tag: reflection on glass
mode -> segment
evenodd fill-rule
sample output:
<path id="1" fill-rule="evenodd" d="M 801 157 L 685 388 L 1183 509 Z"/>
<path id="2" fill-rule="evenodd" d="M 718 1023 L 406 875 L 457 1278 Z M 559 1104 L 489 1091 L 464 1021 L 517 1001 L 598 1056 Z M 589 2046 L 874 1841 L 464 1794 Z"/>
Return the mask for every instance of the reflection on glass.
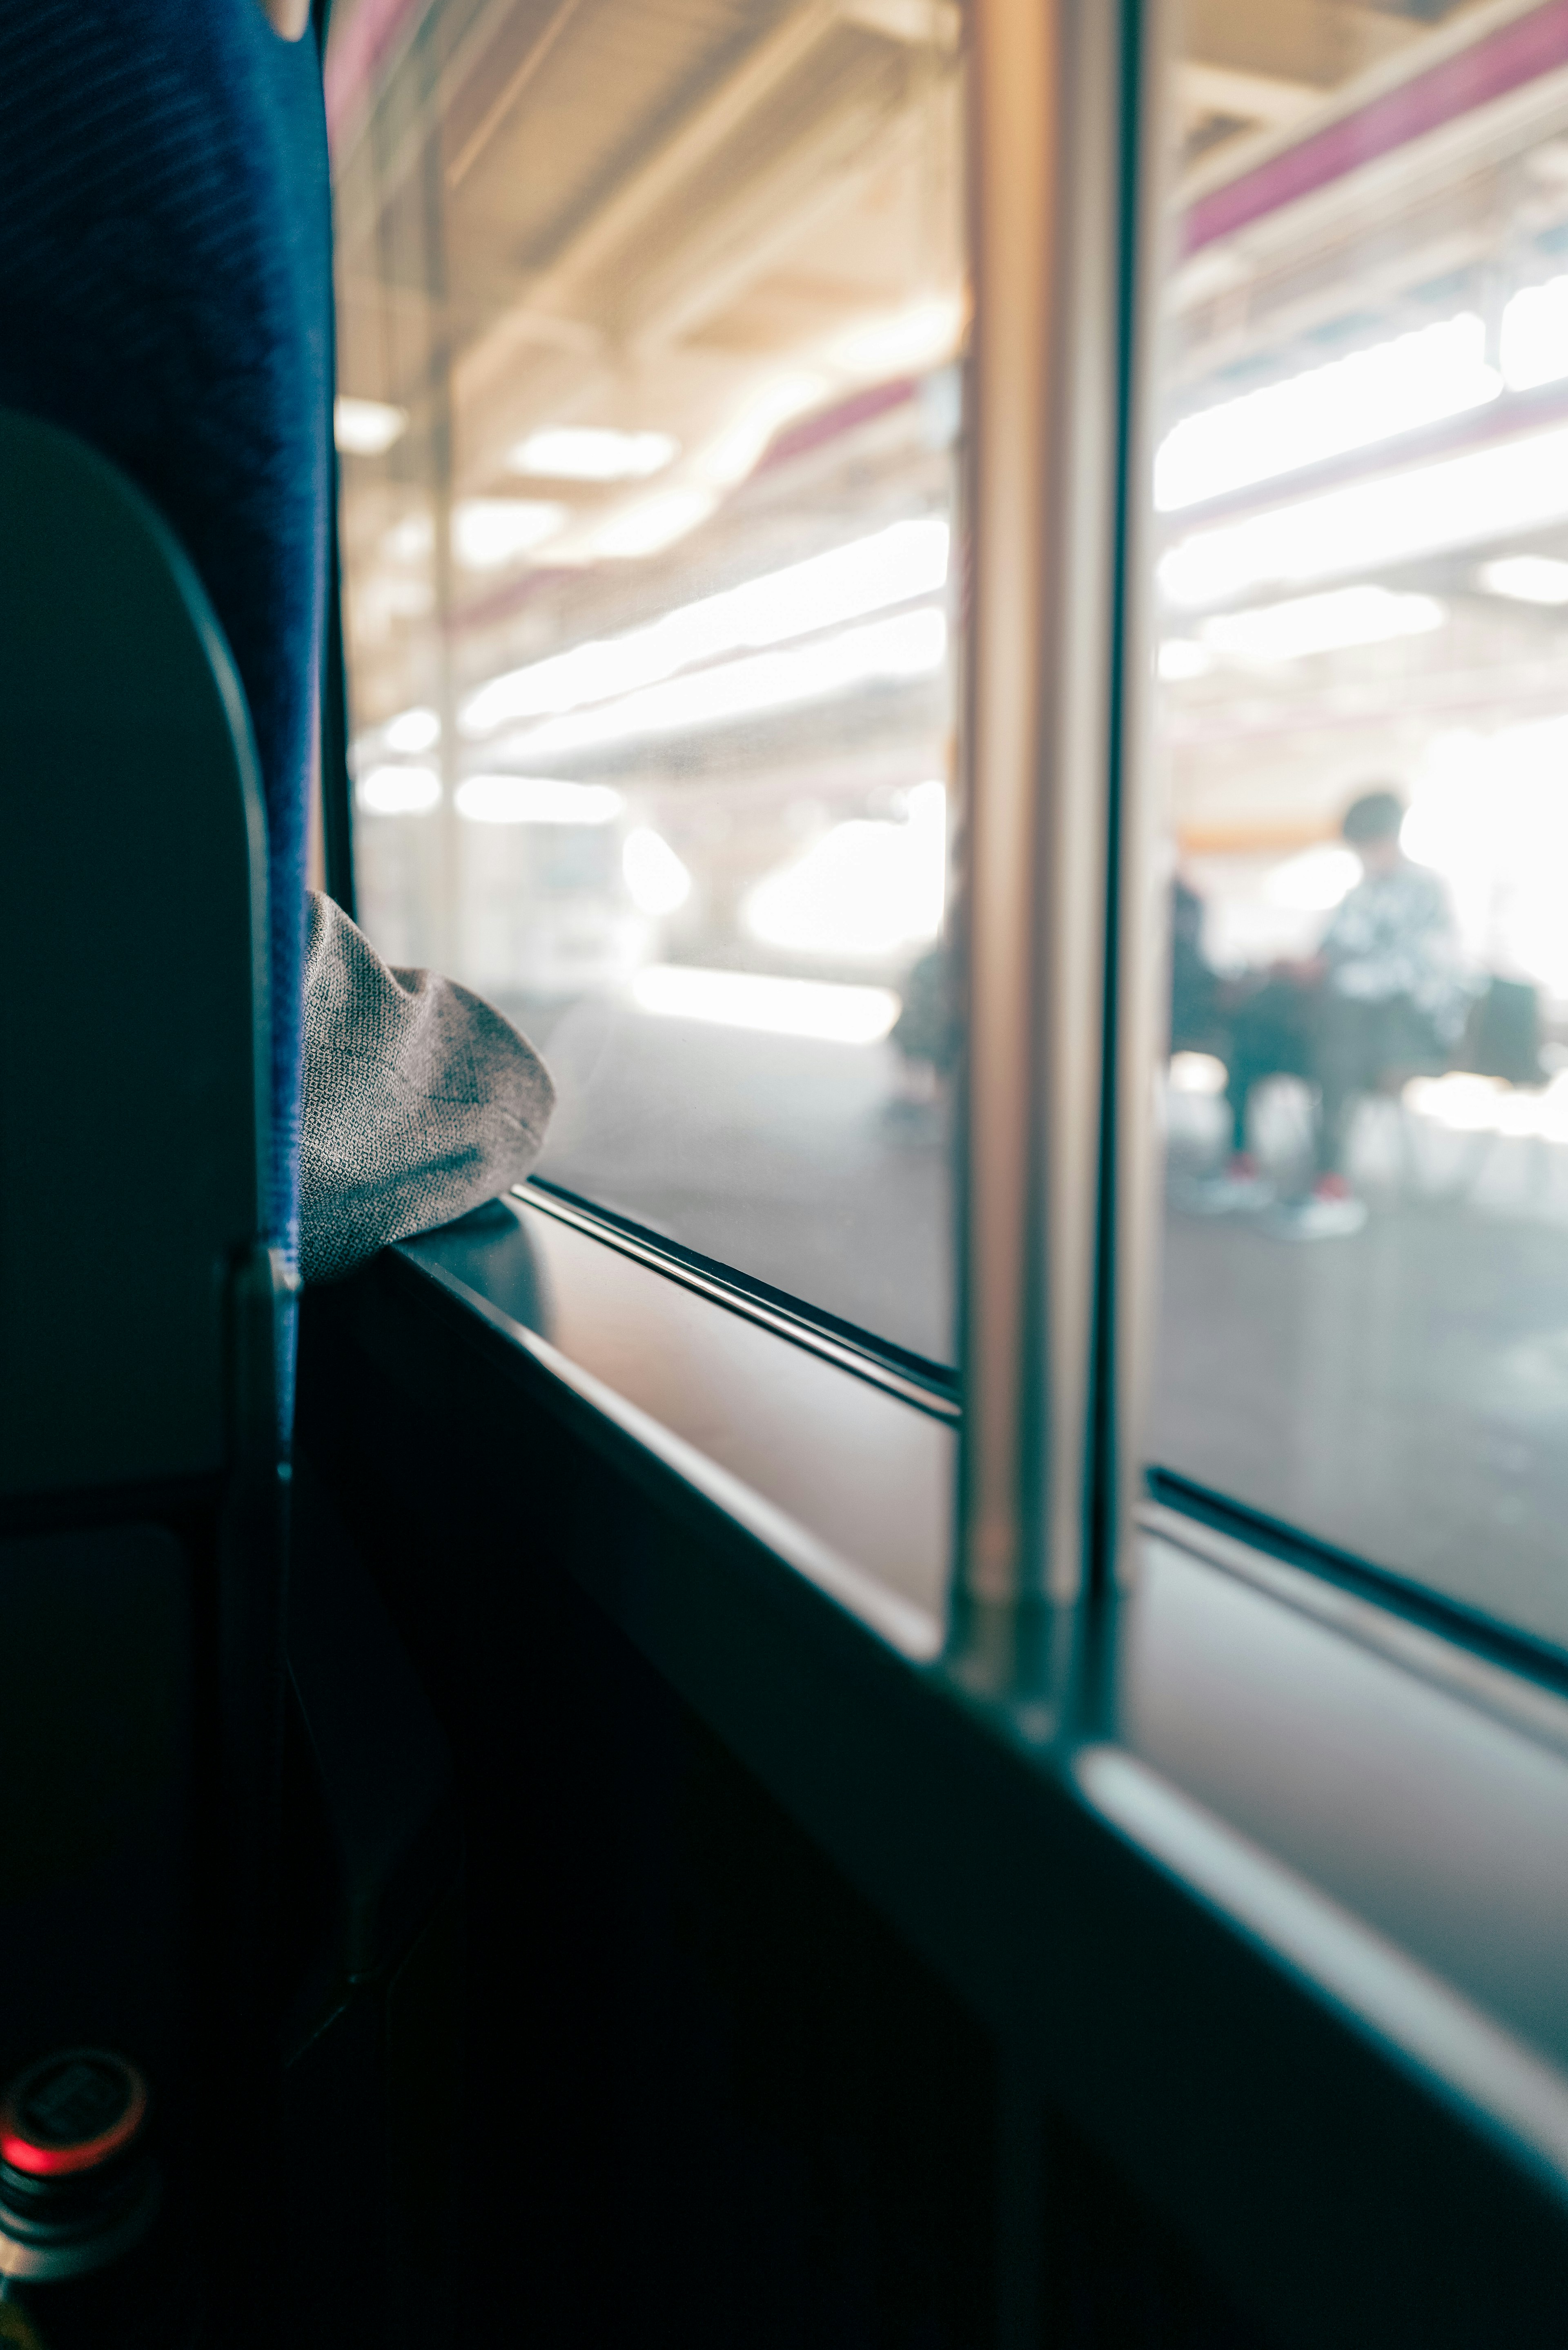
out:
<path id="1" fill-rule="evenodd" d="M 1294 0 L 1288 8 L 1197 0 L 1180 14 L 1171 100 L 1180 143 L 1154 485 L 1159 539 L 1161 739 L 1174 829 L 1164 1300 L 1152 1451 L 1159 1467 L 1552 1640 L 1568 1640 L 1568 20 L 1538 0 Z"/>
<path id="2" fill-rule="evenodd" d="M 327 76 L 337 180 L 343 517 L 361 920 L 389 957 L 441 966 L 490 996 L 544 1046 L 561 1093 L 544 1176 L 929 1358 L 951 1355 L 945 1099 L 953 1054 L 943 944 L 953 740 L 950 550 L 966 301 L 960 211 L 960 15 L 948 0 L 848 0 L 836 10 L 757 0 L 670 15 L 629 0 L 442 0 L 421 14 L 337 0 Z"/>

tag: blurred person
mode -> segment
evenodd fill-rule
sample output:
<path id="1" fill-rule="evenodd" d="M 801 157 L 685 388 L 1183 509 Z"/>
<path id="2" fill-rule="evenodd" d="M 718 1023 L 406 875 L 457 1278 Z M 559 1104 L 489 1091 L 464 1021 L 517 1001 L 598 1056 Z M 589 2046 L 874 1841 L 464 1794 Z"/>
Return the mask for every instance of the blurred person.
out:
<path id="1" fill-rule="evenodd" d="M 1187 1052 L 1210 1054 L 1224 1059 L 1227 1041 L 1221 1008 L 1220 978 L 1203 952 L 1203 934 L 1206 909 L 1201 895 L 1178 873 L 1172 879 L 1169 913 L 1170 931 L 1169 1054 Z"/>
<path id="2" fill-rule="evenodd" d="M 914 962 L 900 983 L 901 1006 L 889 1037 L 898 1057 L 896 1088 L 888 1107 L 893 1118 L 919 1126 L 939 1103 L 958 1061 L 961 1041 L 949 951 L 945 941 L 938 941 Z"/>
<path id="3" fill-rule="evenodd" d="M 1397 1078 L 1444 1069 L 1461 1034 L 1471 992 L 1461 964 L 1456 921 L 1447 889 L 1438 875 L 1407 858 L 1399 843 L 1406 806 L 1397 791 L 1380 786 L 1357 796 L 1345 814 L 1341 834 L 1361 861 L 1362 876 L 1335 910 L 1314 954 L 1237 983 L 1231 1006 L 1227 1097 L 1232 1126 L 1231 1162 L 1195 1202 L 1210 1212 L 1272 1205 L 1274 1191 L 1249 1148 L 1249 1107 L 1255 1087 L 1272 1075 L 1297 1075 L 1314 1087 L 1313 1183 L 1306 1197 L 1279 1203 L 1270 1223 L 1283 1236 L 1304 1240 L 1349 1235 L 1366 1224 L 1366 1207 L 1351 1188 L 1345 1166 L 1351 1112 L 1357 1097 Z"/>

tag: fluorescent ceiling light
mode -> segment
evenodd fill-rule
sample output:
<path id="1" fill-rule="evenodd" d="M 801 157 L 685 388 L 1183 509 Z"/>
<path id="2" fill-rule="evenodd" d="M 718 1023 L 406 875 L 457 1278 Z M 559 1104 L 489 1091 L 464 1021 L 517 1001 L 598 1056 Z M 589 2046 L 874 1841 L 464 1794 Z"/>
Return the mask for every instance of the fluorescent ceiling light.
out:
<path id="1" fill-rule="evenodd" d="M 410 421 L 406 410 L 387 403 L 339 395 L 334 406 L 334 438 L 339 452 L 369 455 L 381 454 L 400 438 Z"/>
<path id="2" fill-rule="evenodd" d="M 929 296 L 886 317 L 867 321 L 836 336 L 826 347 L 826 356 L 833 364 L 851 374 L 875 378 L 925 371 L 951 357 L 961 338 L 964 321 L 964 304 L 961 294 Z"/>
<path id="3" fill-rule="evenodd" d="M 1565 274 L 1541 285 L 1521 289 L 1506 304 L 1501 323 L 1500 359 L 1503 375 L 1510 387 L 1522 390 L 1568 376 L 1568 277 Z"/>
<path id="4" fill-rule="evenodd" d="M 1484 322 L 1474 313 L 1464 313 L 1213 406 L 1180 421 L 1167 437 L 1155 460 L 1155 500 L 1160 510 L 1173 511 L 1489 403 L 1502 389 L 1527 390 L 1568 377 L 1568 274 L 1515 292 L 1501 310 L 1497 368 L 1486 360 Z"/>
<path id="5" fill-rule="evenodd" d="M 1299 585 L 1490 540 L 1568 519 L 1568 429 L 1561 427 L 1498 442 L 1439 462 L 1384 473 L 1233 522 L 1192 531 L 1168 552 L 1159 564 L 1159 582 L 1172 603 L 1188 609 L 1225 601 L 1255 589 Z"/>
<path id="6" fill-rule="evenodd" d="M 1376 585 L 1360 585 L 1211 619 L 1201 624 L 1203 644 L 1220 653 L 1257 660 L 1285 660 L 1329 650 L 1428 632 L 1444 625 L 1445 608 L 1436 599 L 1421 594 L 1398 594 Z"/>
<path id="7" fill-rule="evenodd" d="M 1204 644 L 1189 639 L 1172 639 L 1162 642 L 1158 648 L 1158 665 L 1159 679 L 1168 682 L 1189 681 L 1208 674 L 1215 667 L 1215 655 Z"/>
<path id="8" fill-rule="evenodd" d="M 1223 1092 L 1228 1081 L 1228 1075 L 1224 1063 L 1214 1055 L 1195 1052 L 1179 1052 L 1171 1056 L 1168 1070 L 1168 1084 L 1173 1092 L 1185 1095 L 1215 1096 Z"/>
<path id="9" fill-rule="evenodd" d="M 947 578 L 949 535 L 947 523 L 934 518 L 898 522 L 871 536 L 667 613 L 647 627 L 579 646 L 491 681 L 468 698 L 461 716 L 463 732 L 479 736 L 511 720 L 564 712 L 632 691 L 724 654 L 785 641 L 936 591 Z"/>
<path id="10" fill-rule="evenodd" d="M 404 711 L 387 722 L 382 731 L 382 739 L 387 749 L 400 754 L 418 754 L 432 748 L 441 737 L 441 722 L 435 711 L 423 707 L 415 707 Z"/>
<path id="11" fill-rule="evenodd" d="M 799 370 L 774 379 L 757 389 L 723 430 L 700 452 L 693 464 L 703 481 L 722 486 L 730 486 L 747 479 L 784 422 L 822 404 L 833 388 L 829 378 L 821 372 Z"/>
<path id="12" fill-rule="evenodd" d="M 1542 1089 L 1512 1087 L 1501 1080 L 1456 1070 L 1441 1076 L 1411 1078 L 1403 1088 L 1402 1100 L 1413 1112 L 1455 1132 L 1488 1132 L 1510 1138 L 1568 1144 L 1568 1077 L 1560 1073 Z"/>
<path id="13" fill-rule="evenodd" d="M 392 816 L 427 813 L 438 804 L 442 795 L 439 777 L 434 771 L 425 767 L 388 765 L 373 769 L 357 784 L 356 800 L 361 809 L 375 815 Z"/>
<path id="14" fill-rule="evenodd" d="M 848 21 L 867 26 L 890 38 L 919 47 L 932 46 L 949 52 L 956 47 L 961 31 L 961 16 L 952 0 L 846 0 L 841 13 Z"/>
<path id="15" fill-rule="evenodd" d="M 903 824 L 857 819 L 835 825 L 799 858 L 766 878 L 749 893 L 742 909 L 742 923 L 751 934 L 765 942 L 808 953 L 880 957 L 934 939 L 940 928 L 945 895 L 946 866 L 945 789 L 940 780 L 919 785 L 909 795 L 909 813 Z"/>
<path id="16" fill-rule="evenodd" d="M 900 1001 L 891 990 L 666 964 L 644 969 L 632 983 L 631 999 L 643 1012 L 737 1028 L 847 1044 L 868 1045 L 886 1037 L 898 1014 Z"/>
<path id="17" fill-rule="evenodd" d="M 1527 555 L 1500 558 L 1479 567 L 1478 583 L 1489 593 L 1532 603 L 1551 606 L 1568 604 L 1568 562 L 1542 556 Z"/>
<path id="18" fill-rule="evenodd" d="M 542 478 L 591 482 L 613 482 L 645 479 L 661 470 L 679 453 L 680 442 L 669 434 L 654 431 L 625 432 L 607 428 L 558 427 L 536 431 L 510 452 L 507 462 L 510 471 Z"/>
<path id="19" fill-rule="evenodd" d="M 1290 911 L 1320 912 L 1334 909 L 1361 879 L 1361 862 L 1350 847 L 1324 843 L 1310 848 L 1273 868 L 1263 879 L 1262 894 L 1270 904 Z"/>
<path id="20" fill-rule="evenodd" d="M 381 544 L 383 553 L 394 561 L 410 563 L 428 557 L 432 551 L 434 540 L 433 524 L 429 514 L 416 513 L 405 516 L 387 531 Z"/>
<path id="21" fill-rule="evenodd" d="M 678 910 L 690 897 L 692 885 L 691 876 L 682 860 L 657 831 L 644 826 L 629 830 L 623 846 L 623 873 L 630 896 L 639 910 L 654 918 L 663 917 Z"/>
<path id="22" fill-rule="evenodd" d="M 947 626 L 941 610 L 928 607 L 781 651 L 754 655 L 674 679 L 605 705 L 558 718 L 507 741 L 510 754 L 533 759 L 654 735 L 687 732 L 815 700 L 874 682 L 893 682 L 934 673 L 943 666 Z"/>
<path id="23" fill-rule="evenodd" d="M 461 502 L 452 510 L 453 547 L 459 562 L 474 570 L 500 567 L 528 553 L 556 534 L 567 519 L 567 509 L 559 504 L 529 500 L 477 498 Z"/>
<path id="24" fill-rule="evenodd" d="M 370 639 L 383 639 L 391 619 L 422 617 L 431 610 L 433 599 L 431 583 L 426 576 L 402 576 L 384 570 L 369 570 L 359 583 L 348 582 L 357 624 L 364 626 Z"/>
<path id="25" fill-rule="evenodd" d="M 491 824 L 600 825 L 610 821 L 621 811 L 621 795 L 607 786 L 562 779 L 507 775 L 480 775 L 468 777 L 458 788 L 454 802 L 458 814 L 470 821 Z"/>
<path id="26" fill-rule="evenodd" d="M 1504 379 L 1485 361 L 1485 328 L 1480 317 L 1466 313 L 1219 404 L 1184 420 L 1166 437 L 1155 460 L 1155 500 L 1159 509 L 1171 512 L 1485 404 L 1500 395 Z"/>
<path id="27" fill-rule="evenodd" d="M 659 553 L 686 536 L 711 515 L 718 501 L 712 491 L 695 488 L 670 488 L 639 501 L 607 518 L 589 536 L 588 549 L 595 558 L 628 559 Z"/>

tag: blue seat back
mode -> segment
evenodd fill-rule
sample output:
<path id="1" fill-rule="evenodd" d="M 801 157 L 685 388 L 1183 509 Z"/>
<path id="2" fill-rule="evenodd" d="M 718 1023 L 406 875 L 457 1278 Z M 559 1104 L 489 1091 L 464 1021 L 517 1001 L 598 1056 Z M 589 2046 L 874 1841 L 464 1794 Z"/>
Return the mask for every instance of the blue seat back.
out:
<path id="1" fill-rule="evenodd" d="M 265 832 L 251 733 L 234 671 L 194 572 L 146 501 L 99 455 L 57 428 L 0 410 L 0 776 L 5 811 L 0 916 L 8 964 L 0 1041 L 0 1500 L 219 1477 L 231 1461 L 232 1284 L 262 1236 L 267 1154 Z"/>
<path id="2" fill-rule="evenodd" d="M 0 406 L 53 421 L 103 452 L 144 493 L 192 560 L 234 654 L 254 727 L 267 821 L 271 1122 L 265 1218 L 268 1236 L 292 1256 L 296 1242 L 300 964 L 306 813 L 316 740 L 328 473 L 331 318 L 329 195 L 318 61 L 313 38 L 281 40 L 253 0 L 43 0 L 5 15 L 0 55 Z M 68 907 L 60 906 L 62 951 L 68 951 Z"/>

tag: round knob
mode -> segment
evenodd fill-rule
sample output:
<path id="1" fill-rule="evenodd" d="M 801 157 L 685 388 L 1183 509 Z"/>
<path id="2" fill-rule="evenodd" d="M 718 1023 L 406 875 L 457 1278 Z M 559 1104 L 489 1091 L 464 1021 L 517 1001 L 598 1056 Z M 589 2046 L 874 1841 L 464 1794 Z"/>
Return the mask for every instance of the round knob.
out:
<path id="1" fill-rule="evenodd" d="M 145 2141 L 150 2103 L 147 2083 L 137 2066 L 111 2051 L 79 2047 L 58 2052 L 27 2067 L 0 2100 L 0 2277 L 43 2282 L 88 2274 L 116 2261 L 146 2233 L 160 2201 L 160 2177 Z"/>
<path id="2" fill-rule="evenodd" d="M 78 2048 L 53 2054 L 30 2066 L 12 2085 L 0 2107 L 0 2161 L 33 2178 L 61 2178 L 95 2170 L 130 2150 L 143 2129 L 149 2108 L 148 2085 L 136 2066 L 117 2054 L 99 2049 Z"/>

